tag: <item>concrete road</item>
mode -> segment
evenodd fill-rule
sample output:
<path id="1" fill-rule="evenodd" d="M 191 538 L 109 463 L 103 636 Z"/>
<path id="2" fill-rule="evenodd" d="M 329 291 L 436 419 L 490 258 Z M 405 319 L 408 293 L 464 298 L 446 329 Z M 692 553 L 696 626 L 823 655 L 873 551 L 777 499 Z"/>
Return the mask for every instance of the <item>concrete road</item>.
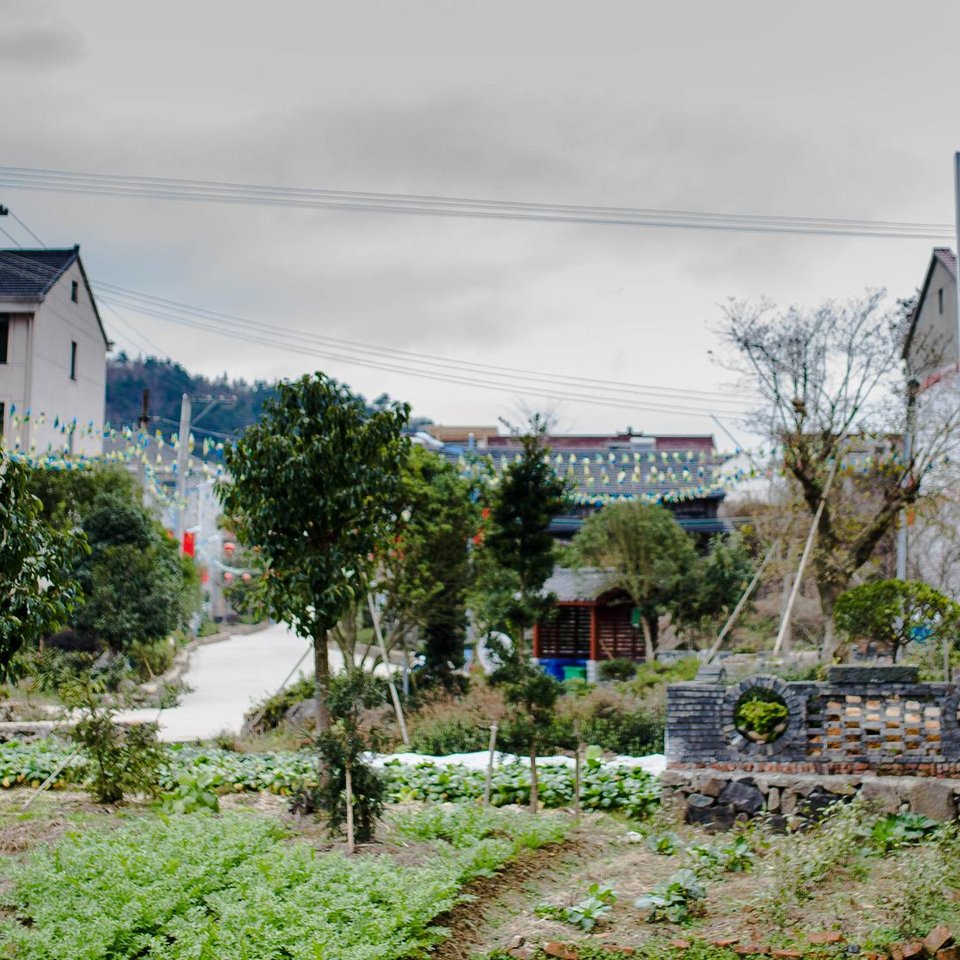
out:
<path id="1" fill-rule="evenodd" d="M 158 712 L 154 709 L 127 710 L 118 715 L 120 720 L 159 721 L 161 740 L 175 742 L 209 739 L 222 731 L 239 732 L 244 714 L 257 701 L 276 692 L 308 648 L 308 642 L 298 637 L 284 625 L 272 625 L 258 632 L 235 636 L 228 640 L 198 647 L 192 654 L 184 680 L 193 691 L 184 695 L 176 707 Z M 337 673 L 343 669 L 343 659 L 338 650 L 330 648 L 330 670 Z M 303 662 L 298 673 L 313 674 L 312 652 Z"/>

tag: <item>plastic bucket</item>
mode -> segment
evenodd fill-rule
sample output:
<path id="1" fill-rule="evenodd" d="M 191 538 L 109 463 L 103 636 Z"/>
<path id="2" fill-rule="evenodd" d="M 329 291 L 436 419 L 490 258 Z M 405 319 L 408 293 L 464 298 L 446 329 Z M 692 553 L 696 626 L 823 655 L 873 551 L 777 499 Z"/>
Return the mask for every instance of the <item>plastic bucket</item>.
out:
<path id="1" fill-rule="evenodd" d="M 574 665 L 565 665 L 562 669 L 564 681 L 573 679 L 586 680 L 587 676 L 586 667 Z"/>

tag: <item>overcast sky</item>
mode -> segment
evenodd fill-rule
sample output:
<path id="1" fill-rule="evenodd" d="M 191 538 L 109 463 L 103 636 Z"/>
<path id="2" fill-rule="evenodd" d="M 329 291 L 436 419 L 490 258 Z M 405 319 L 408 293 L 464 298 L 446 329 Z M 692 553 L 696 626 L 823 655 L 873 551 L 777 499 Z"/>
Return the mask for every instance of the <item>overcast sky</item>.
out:
<path id="1" fill-rule="evenodd" d="M 0 164 L 336 189 L 721 212 L 951 223 L 953 219 L 952 156 L 960 144 L 954 107 L 960 7 L 944 4 L 685 2 L 522 0 L 343 0 L 339 2 L 172 0 L 153 6 L 121 0 L 0 0 Z M 0 198 L 51 246 L 79 244 L 91 278 L 285 327 L 477 362 L 663 387 L 724 390 L 732 378 L 708 359 L 721 304 L 729 297 L 809 304 L 881 286 L 902 297 L 921 283 L 933 243 L 925 240 L 857 239 L 454 219 L 104 198 L 0 189 Z M 117 345 L 135 353 L 143 335 L 191 371 L 254 378 L 291 377 L 319 367 L 368 395 L 388 392 L 441 423 L 488 423 L 546 399 L 435 381 L 217 337 L 123 310 L 138 339 L 108 310 L 103 317 Z M 563 429 L 718 432 L 709 417 L 568 402 L 552 403 Z"/>

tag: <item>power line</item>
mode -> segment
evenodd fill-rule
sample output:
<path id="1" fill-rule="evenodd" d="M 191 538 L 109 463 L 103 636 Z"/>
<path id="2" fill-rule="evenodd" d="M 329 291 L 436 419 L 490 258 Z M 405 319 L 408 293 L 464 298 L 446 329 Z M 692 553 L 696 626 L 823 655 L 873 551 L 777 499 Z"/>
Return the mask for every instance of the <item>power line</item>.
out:
<path id="1" fill-rule="evenodd" d="M 411 359 L 403 361 L 338 352 L 317 344 L 319 337 L 280 327 L 204 310 L 145 294 L 130 296 L 100 292 L 100 299 L 107 304 L 114 304 L 203 331 L 302 354 L 306 350 L 324 358 L 461 386 L 472 386 L 490 390 L 507 390 L 521 395 L 627 409 L 711 417 L 714 411 L 676 403 L 655 402 L 646 397 L 612 397 L 590 392 L 569 392 L 579 389 L 576 385 L 566 384 L 546 374 L 536 375 L 547 380 L 546 385 L 529 376 L 521 376 L 518 380 L 491 365 L 490 372 L 459 368 L 456 361 L 445 360 L 453 369 L 436 370 L 429 363 L 406 351 Z M 4 264 L 25 276 L 48 277 L 58 272 L 52 268 L 7 251 L 3 257 Z M 125 290 L 110 284 L 97 284 L 101 288 Z M 10 263 L 12 257 L 21 262 L 19 266 Z M 260 331 L 268 331 L 272 336 L 266 336 Z M 681 392 L 676 399 L 685 398 Z"/>
<path id="2" fill-rule="evenodd" d="M 11 210 L 10 209 L 9 214 L 24 230 L 27 233 L 38 243 L 45 249 L 47 249 L 46 245 L 27 225 L 18 215 Z"/>
<path id="3" fill-rule="evenodd" d="M 226 182 L 222 181 L 87 173 L 26 167 L 0 166 L 0 185 L 9 188 L 147 199 L 295 207 L 427 216 L 540 221 L 687 229 L 883 238 L 940 240 L 953 237 L 953 226 L 947 224 L 863 219 L 737 214 L 615 206 L 602 206 L 493 200 L 413 194 L 335 190 Z"/>
<path id="4" fill-rule="evenodd" d="M 402 357 L 419 364 L 441 365 L 459 370 L 468 369 L 476 372 L 498 376 L 518 375 L 524 379 L 539 380 L 551 385 L 564 384 L 584 385 L 594 389 L 599 388 L 607 392 L 652 396 L 661 400 L 672 394 L 681 399 L 705 400 L 712 403 L 733 404 L 739 408 L 743 406 L 739 398 L 720 391 L 689 390 L 570 375 L 557 376 L 548 372 L 453 358 L 310 333 L 194 306 L 165 298 L 141 293 L 103 281 L 97 281 L 98 289 L 130 301 L 129 306 L 133 309 L 145 305 L 148 309 L 152 307 L 182 312 L 208 320 L 240 324 L 258 331 L 265 330 L 275 331 L 282 336 L 294 335 L 336 348 L 383 356 L 391 360 Z"/>
<path id="5" fill-rule="evenodd" d="M 157 307 L 139 306 L 140 310 L 158 318 L 233 338 L 289 350 L 302 354 L 305 350 L 323 358 L 459 385 L 481 386 L 488 389 L 508 390 L 531 396 L 543 396 L 636 410 L 643 409 L 654 411 L 709 416 L 711 411 L 684 405 L 680 402 L 656 401 L 646 397 L 605 396 L 594 392 L 573 392 L 577 387 L 562 383 L 523 382 L 525 378 L 516 379 L 503 374 L 483 374 L 472 370 L 436 369 L 430 366 L 416 366 L 414 361 L 390 360 L 336 351 L 315 342 L 310 335 L 270 326 L 270 337 L 260 333 L 255 328 L 267 326 L 250 323 L 245 326 L 231 325 Z M 138 309 L 137 305 L 128 301 L 114 300 L 131 309 Z M 111 300 L 113 295 L 100 294 Z"/>

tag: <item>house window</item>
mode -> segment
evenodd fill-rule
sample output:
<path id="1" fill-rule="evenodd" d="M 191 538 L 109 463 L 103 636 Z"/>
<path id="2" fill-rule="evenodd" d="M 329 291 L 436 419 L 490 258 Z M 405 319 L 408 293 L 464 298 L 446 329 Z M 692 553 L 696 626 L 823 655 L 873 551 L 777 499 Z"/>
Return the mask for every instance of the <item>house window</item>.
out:
<path id="1" fill-rule="evenodd" d="M 6 364 L 8 361 L 8 349 L 10 324 L 9 315 L 5 314 L 0 314 L 0 364 Z"/>
<path id="2" fill-rule="evenodd" d="M 70 366 L 70 380 L 77 380 L 76 372 L 77 350 L 77 344 L 75 341 L 71 341 Z"/>
<path id="3" fill-rule="evenodd" d="M 938 288 L 938 299 L 939 313 L 942 315 L 944 311 L 944 292 L 943 288 Z"/>
<path id="4" fill-rule="evenodd" d="M 71 281 L 71 299 L 74 303 L 78 303 L 78 289 L 79 291 L 78 281 Z"/>

